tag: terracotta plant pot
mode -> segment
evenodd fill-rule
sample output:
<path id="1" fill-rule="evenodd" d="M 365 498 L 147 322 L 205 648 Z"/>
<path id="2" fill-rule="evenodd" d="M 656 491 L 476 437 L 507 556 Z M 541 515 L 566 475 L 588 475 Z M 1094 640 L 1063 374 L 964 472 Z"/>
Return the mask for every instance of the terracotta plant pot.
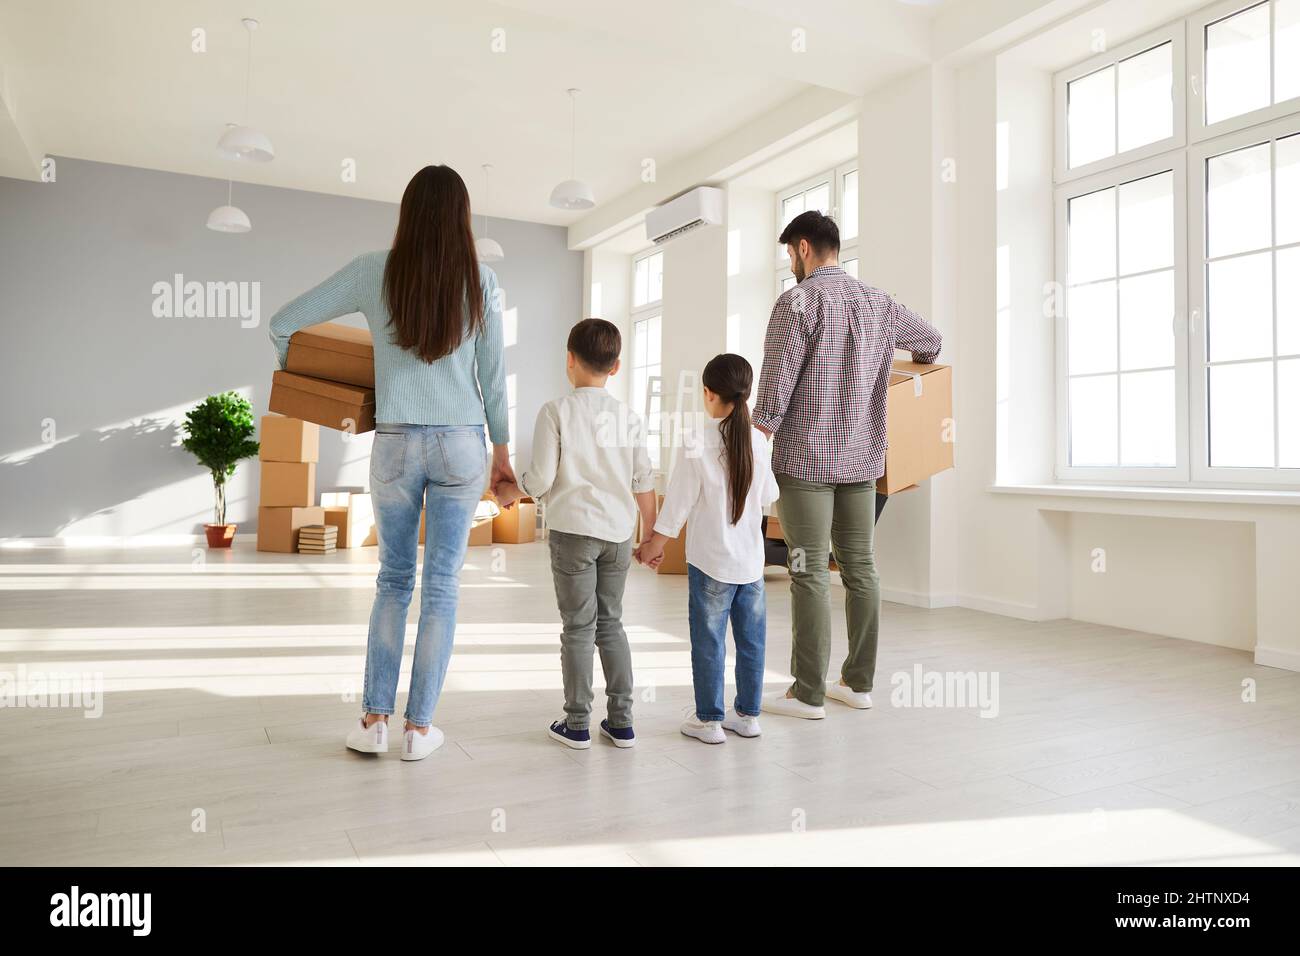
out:
<path id="1" fill-rule="evenodd" d="M 220 525 L 216 524 L 205 524 L 205 532 L 207 540 L 207 544 L 210 549 L 231 548 L 236 531 L 237 526 L 233 524 Z"/>

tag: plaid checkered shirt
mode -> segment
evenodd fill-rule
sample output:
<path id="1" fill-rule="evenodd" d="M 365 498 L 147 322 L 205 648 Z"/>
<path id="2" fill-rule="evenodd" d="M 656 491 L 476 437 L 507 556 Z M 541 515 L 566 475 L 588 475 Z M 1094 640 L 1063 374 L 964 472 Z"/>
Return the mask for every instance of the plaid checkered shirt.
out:
<path id="1" fill-rule="evenodd" d="M 839 266 L 822 266 L 777 299 L 769 319 L 753 422 L 774 434 L 772 471 L 811 482 L 839 484 L 874 480 L 883 474 L 887 439 L 887 389 L 894 348 L 911 351 L 916 362 L 933 363 L 941 350 L 941 332 L 886 293 L 850 277 Z"/>

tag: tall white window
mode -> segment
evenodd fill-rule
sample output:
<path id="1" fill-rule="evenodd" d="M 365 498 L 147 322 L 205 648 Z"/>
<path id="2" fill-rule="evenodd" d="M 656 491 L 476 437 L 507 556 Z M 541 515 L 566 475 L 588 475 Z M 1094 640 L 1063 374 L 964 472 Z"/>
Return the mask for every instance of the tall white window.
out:
<path id="1" fill-rule="evenodd" d="M 841 244 L 840 265 L 851 275 L 858 276 L 857 240 L 858 236 L 858 173 L 856 163 L 847 163 L 779 191 L 777 195 L 777 237 L 797 215 L 809 210 L 817 210 L 833 217 L 839 227 Z M 777 294 L 795 286 L 796 281 L 790 270 L 785 245 L 776 245 L 777 265 Z"/>
<path id="2" fill-rule="evenodd" d="M 662 361 L 661 357 L 662 335 L 663 252 L 655 251 L 633 258 L 633 298 L 631 319 L 632 337 L 630 354 L 631 378 L 630 395 L 632 407 L 646 424 L 650 458 L 656 469 L 660 467 L 660 437 L 662 422 Z"/>
<path id="3" fill-rule="evenodd" d="M 1263 484 L 1286 488 L 1300 486 L 1300 0 L 1221 3 L 1056 76 L 1057 114 L 1058 432 L 1058 475 L 1064 479 L 1220 486 Z"/>

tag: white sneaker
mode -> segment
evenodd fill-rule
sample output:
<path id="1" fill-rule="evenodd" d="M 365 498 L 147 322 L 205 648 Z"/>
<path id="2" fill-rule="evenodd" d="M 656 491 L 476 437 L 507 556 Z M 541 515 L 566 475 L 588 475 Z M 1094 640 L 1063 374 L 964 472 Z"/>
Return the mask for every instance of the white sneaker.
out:
<path id="1" fill-rule="evenodd" d="M 405 761 L 417 761 L 425 758 L 439 748 L 445 741 L 444 733 L 437 728 L 430 726 L 424 735 L 415 730 L 405 730 L 401 758 Z"/>
<path id="2" fill-rule="evenodd" d="M 872 705 L 871 697 L 869 692 L 856 692 L 837 681 L 826 684 L 825 696 L 857 709 L 870 709 Z"/>
<path id="3" fill-rule="evenodd" d="M 362 717 L 348 734 L 346 740 L 346 746 L 350 749 L 363 753 L 386 753 L 388 749 L 388 726 L 386 721 L 378 720 L 367 728 Z"/>
<path id="4" fill-rule="evenodd" d="M 723 723 L 718 721 L 701 721 L 696 714 L 692 713 L 682 724 L 680 728 L 682 734 L 696 739 L 707 744 L 720 744 L 725 742 L 726 738 L 723 728 Z"/>
<path id="5" fill-rule="evenodd" d="M 739 714 L 734 709 L 728 712 L 721 725 L 724 730 L 730 731 L 742 737 L 751 738 L 760 736 L 762 732 L 757 717 Z"/>
<path id="6" fill-rule="evenodd" d="M 785 691 L 762 698 L 762 711 L 783 716 L 814 720 L 825 719 L 825 707 L 809 705 L 795 698 L 787 697 Z"/>

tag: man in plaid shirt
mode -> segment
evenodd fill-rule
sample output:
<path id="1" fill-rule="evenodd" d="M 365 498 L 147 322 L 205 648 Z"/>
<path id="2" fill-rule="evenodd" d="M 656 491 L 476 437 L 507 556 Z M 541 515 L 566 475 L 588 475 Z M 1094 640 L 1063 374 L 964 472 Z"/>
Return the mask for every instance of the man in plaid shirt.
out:
<path id="1" fill-rule="evenodd" d="M 885 471 L 887 383 L 895 347 L 912 352 L 915 362 L 932 363 L 941 350 L 941 334 L 933 326 L 883 292 L 848 276 L 838 265 L 839 235 L 835 221 L 811 210 L 794 218 L 781 235 L 798 285 L 780 295 L 770 316 L 753 420 L 757 427 L 774 438 L 772 464 L 780 489 L 780 523 L 788 547 L 792 586 L 793 687 L 762 702 L 764 711 L 812 719 L 823 718 L 825 696 L 859 709 L 870 709 L 879 629 L 880 595 L 874 556 L 875 482 Z M 831 639 L 828 556 L 832 546 L 845 588 L 849 651 L 838 682 L 826 685 Z"/>

